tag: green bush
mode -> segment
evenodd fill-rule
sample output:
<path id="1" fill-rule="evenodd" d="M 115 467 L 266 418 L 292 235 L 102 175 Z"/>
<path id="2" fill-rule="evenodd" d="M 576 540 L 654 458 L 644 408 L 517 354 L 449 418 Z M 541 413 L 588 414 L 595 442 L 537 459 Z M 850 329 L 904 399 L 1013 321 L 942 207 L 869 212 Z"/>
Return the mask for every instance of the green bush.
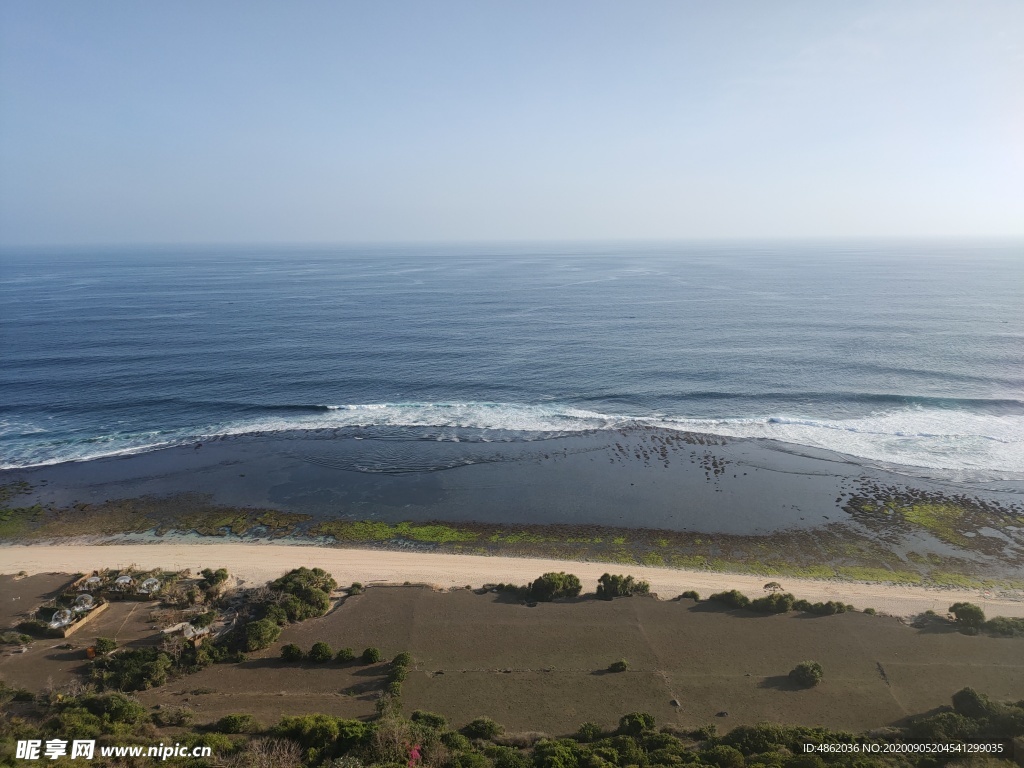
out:
<path id="1" fill-rule="evenodd" d="M 593 742 L 599 740 L 603 735 L 602 729 L 598 724 L 591 722 L 584 722 L 579 728 L 576 735 L 576 739 L 581 742 L 586 743 Z"/>
<path id="2" fill-rule="evenodd" d="M 628 662 L 624 659 L 611 663 L 607 669 L 608 672 L 617 673 L 626 671 L 628 668 Z"/>
<path id="3" fill-rule="evenodd" d="M 655 719 L 653 715 L 645 712 L 635 712 L 623 716 L 619 722 L 619 733 L 627 735 L 636 736 L 647 730 L 652 730 L 655 725 Z"/>
<path id="4" fill-rule="evenodd" d="M 348 589 L 348 595 L 358 595 L 363 593 L 364 588 L 362 584 L 358 582 L 353 582 L 351 586 Z"/>
<path id="5" fill-rule="evenodd" d="M 500 735 L 504 732 L 504 727 L 499 724 L 492 719 L 487 717 L 480 717 L 475 719 L 465 726 L 462 731 L 468 738 L 485 739 L 492 739 Z"/>
<path id="6" fill-rule="evenodd" d="M 390 662 L 394 666 L 404 666 L 406 667 L 411 665 L 413 660 L 411 654 L 407 652 L 401 652 Z"/>
<path id="7" fill-rule="evenodd" d="M 794 595 L 787 593 L 777 592 L 752 600 L 749 605 L 750 610 L 765 613 L 786 613 L 792 609 L 795 601 Z"/>
<path id="8" fill-rule="evenodd" d="M 226 715 L 216 722 L 215 728 L 218 732 L 229 734 L 235 734 L 252 733 L 260 729 L 259 724 L 251 714 L 239 713 L 235 713 Z"/>
<path id="9" fill-rule="evenodd" d="M 103 656 L 108 654 L 115 650 L 118 646 L 114 639 L 105 637 L 97 637 L 94 646 L 97 655 Z"/>
<path id="10" fill-rule="evenodd" d="M 290 622 L 288 611 L 281 605 L 269 603 L 264 606 L 261 618 L 265 618 L 272 621 L 282 627 Z"/>
<path id="11" fill-rule="evenodd" d="M 836 601 L 819 602 L 813 603 L 803 599 L 797 600 L 793 603 L 793 610 L 810 613 L 817 615 L 832 615 L 846 612 L 849 608 L 846 604 Z"/>
<path id="12" fill-rule="evenodd" d="M 869 615 L 876 615 L 876 609 L 872 608 L 873 607 L 870 607 L 863 609 L 863 613 Z"/>
<path id="13" fill-rule="evenodd" d="M 227 580 L 229 576 L 229 572 L 223 568 L 215 570 L 207 568 L 200 571 L 202 578 L 200 582 L 200 586 L 208 590 L 218 586 Z"/>
<path id="14" fill-rule="evenodd" d="M 337 586 L 335 580 L 327 573 L 319 568 L 310 569 L 303 567 L 291 571 L 269 584 L 269 588 L 284 595 L 279 606 L 284 610 L 290 621 L 297 622 L 324 615 L 330 609 L 330 594 Z"/>
<path id="15" fill-rule="evenodd" d="M 985 623 L 985 616 L 983 610 L 977 605 L 967 602 L 957 602 L 950 606 L 949 612 L 955 616 L 956 623 L 964 627 L 977 628 L 981 628 Z"/>
<path id="16" fill-rule="evenodd" d="M 717 768 L 743 768 L 745 762 L 743 754 L 738 750 L 732 747 L 725 745 L 716 745 L 701 753 L 701 761 L 709 765 L 717 766 Z"/>
<path id="17" fill-rule="evenodd" d="M 683 599 L 691 599 L 696 602 L 700 602 L 700 596 L 698 592 L 693 590 L 688 590 L 681 593 L 680 598 Z"/>
<path id="18" fill-rule="evenodd" d="M 636 581 L 632 576 L 614 575 L 606 573 L 600 577 L 596 595 L 600 599 L 611 600 L 615 598 L 635 595 L 648 595 L 650 591 L 649 583 L 645 581 Z"/>
<path id="19" fill-rule="evenodd" d="M 194 617 L 190 621 L 191 625 L 197 628 L 203 628 L 212 625 L 218 617 L 218 612 L 214 610 L 210 610 Z"/>
<path id="20" fill-rule="evenodd" d="M 580 580 L 575 575 L 562 572 L 549 572 L 536 579 L 530 587 L 529 596 L 534 600 L 541 602 L 549 602 L 555 599 L 566 597 L 574 597 L 580 594 L 582 587 Z"/>
<path id="21" fill-rule="evenodd" d="M 713 594 L 709 596 L 708 600 L 724 604 L 732 608 L 747 608 L 750 603 L 750 599 L 736 589 Z"/>
<path id="22" fill-rule="evenodd" d="M 442 715 L 422 710 L 415 710 L 412 714 L 410 719 L 414 722 L 432 729 L 442 731 L 448 727 L 447 719 Z"/>
<path id="23" fill-rule="evenodd" d="M 984 623 L 984 628 L 993 634 L 1009 637 L 1024 635 L 1024 618 L 995 617 Z"/>
<path id="24" fill-rule="evenodd" d="M 294 643 L 290 643 L 282 647 L 281 652 L 281 659 L 287 662 L 299 662 L 303 660 L 305 655 L 300 646 Z"/>
<path id="25" fill-rule="evenodd" d="M 316 663 L 325 663 L 331 660 L 334 655 L 334 651 L 328 643 L 321 641 L 313 645 L 308 655 L 309 660 Z"/>
<path id="26" fill-rule="evenodd" d="M 361 656 L 362 662 L 365 664 L 371 664 L 378 663 L 382 657 L 380 650 L 375 647 L 368 647 L 363 652 Z"/>
<path id="27" fill-rule="evenodd" d="M 93 663 L 92 678 L 103 687 L 126 691 L 143 690 L 164 685 L 173 666 L 171 656 L 152 647 L 144 647 L 135 649 L 127 649 L 115 655 L 98 658 Z"/>
<path id="28" fill-rule="evenodd" d="M 820 664 L 814 661 L 805 661 L 800 663 L 789 673 L 789 677 L 798 684 L 804 687 L 813 687 L 819 684 L 823 677 L 823 670 Z"/>
<path id="29" fill-rule="evenodd" d="M 261 650 L 270 646 L 277 640 L 281 633 L 281 628 L 275 623 L 267 618 L 247 623 L 243 629 L 244 643 L 244 650 L 249 651 Z"/>
<path id="30" fill-rule="evenodd" d="M 343 648 L 337 652 L 335 657 L 336 661 L 344 663 L 353 661 L 356 657 L 354 650 L 350 648 Z"/>
<path id="31" fill-rule="evenodd" d="M 407 667 L 401 666 L 391 668 L 388 677 L 388 682 L 394 682 L 401 683 L 405 681 L 408 675 Z"/>

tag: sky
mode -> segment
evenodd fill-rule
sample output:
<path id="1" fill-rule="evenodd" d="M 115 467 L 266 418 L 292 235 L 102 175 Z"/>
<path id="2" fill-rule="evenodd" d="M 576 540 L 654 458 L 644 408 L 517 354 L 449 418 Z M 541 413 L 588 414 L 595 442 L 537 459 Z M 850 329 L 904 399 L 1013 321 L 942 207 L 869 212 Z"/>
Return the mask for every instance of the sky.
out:
<path id="1" fill-rule="evenodd" d="M 0 245 L 354 242 L 848 237 L 1024 237 L 1024 4 L 1018 0 L 792 1 L 431 0 L 146 2 L 5 0 L 0 6 Z"/>

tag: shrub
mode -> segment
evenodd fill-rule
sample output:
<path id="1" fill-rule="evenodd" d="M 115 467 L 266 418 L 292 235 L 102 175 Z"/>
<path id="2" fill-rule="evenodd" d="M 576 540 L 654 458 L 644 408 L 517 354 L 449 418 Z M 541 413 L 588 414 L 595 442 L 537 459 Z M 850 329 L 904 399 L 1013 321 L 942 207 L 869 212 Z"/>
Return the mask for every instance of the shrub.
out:
<path id="1" fill-rule="evenodd" d="M 448 725 L 447 719 L 442 715 L 422 710 L 415 710 L 412 714 L 410 719 L 414 722 L 435 730 L 445 730 Z"/>
<path id="2" fill-rule="evenodd" d="M 335 657 L 336 661 L 344 663 L 353 661 L 356 657 L 354 650 L 350 648 L 343 648 L 337 652 Z"/>
<path id="3" fill-rule="evenodd" d="M 226 715 L 216 722 L 215 729 L 221 733 L 234 734 L 252 733 L 260 729 L 259 724 L 251 714 L 243 713 L 235 713 Z"/>
<path id="4" fill-rule="evenodd" d="M 950 606 L 949 612 L 955 616 L 956 623 L 964 627 L 981 628 L 985 623 L 985 616 L 983 610 L 978 606 L 974 604 L 966 602 L 957 602 Z"/>
<path id="5" fill-rule="evenodd" d="M 849 609 L 846 604 L 836 601 L 832 601 L 812 603 L 806 600 L 796 600 L 793 604 L 793 609 L 798 611 L 810 613 L 818 615 L 832 615 L 845 612 Z"/>
<path id="6" fill-rule="evenodd" d="M 732 747 L 725 745 L 717 745 L 701 753 L 701 758 L 702 762 L 722 768 L 743 768 L 745 763 L 743 755 L 740 751 Z"/>
<path id="7" fill-rule="evenodd" d="M 637 581 L 631 576 L 613 575 L 606 573 L 600 577 L 596 595 L 600 599 L 611 600 L 617 597 L 631 596 L 635 594 L 646 595 L 650 593 L 649 583 L 644 581 Z"/>
<path id="8" fill-rule="evenodd" d="M 349 587 L 348 592 L 349 595 L 357 595 L 361 594 L 365 590 L 362 584 L 358 582 L 353 582 L 351 586 Z"/>
<path id="9" fill-rule="evenodd" d="M 303 660 L 305 655 L 301 648 L 296 644 L 290 643 L 282 647 L 281 655 L 282 660 L 289 662 L 299 662 Z"/>
<path id="10" fill-rule="evenodd" d="M 986 630 L 994 634 L 1008 637 L 1020 635 L 1024 635 L 1024 618 L 996 617 L 987 621 L 984 626 Z"/>
<path id="11" fill-rule="evenodd" d="M 646 730 L 653 730 L 655 723 L 655 719 L 653 715 L 645 712 L 635 712 L 623 716 L 619 722 L 619 733 L 635 736 L 640 734 Z"/>
<path id="12" fill-rule="evenodd" d="M 873 607 L 870 607 L 863 609 L 863 613 L 869 615 L 876 615 L 876 609 L 872 608 Z"/>
<path id="13" fill-rule="evenodd" d="M 576 739 L 581 742 L 587 743 L 599 740 L 603 735 L 601 727 L 597 724 L 592 722 L 584 722 L 579 728 L 576 735 Z"/>
<path id="14" fill-rule="evenodd" d="M 694 590 L 688 590 L 683 592 L 680 596 L 681 599 L 691 599 L 696 602 L 700 602 L 700 596 L 698 592 Z"/>
<path id="15" fill-rule="evenodd" d="M 191 724 L 195 714 L 187 708 L 175 707 L 161 709 L 154 713 L 152 717 L 153 721 L 158 725 L 163 727 L 176 726 L 186 726 Z"/>
<path id="16" fill-rule="evenodd" d="M 709 596 L 708 600 L 718 602 L 733 608 L 747 608 L 750 603 L 750 599 L 736 589 L 713 594 Z"/>
<path id="17" fill-rule="evenodd" d="M 388 681 L 398 683 L 404 682 L 406 680 L 408 673 L 407 667 L 401 666 L 391 668 L 388 677 Z"/>
<path id="18" fill-rule="evenodd" d="M 395 699 L 400 699 L 402 692 L 401 682 L 397 681 L 391 681 L 386 684 L 384 691 L 386 695 Z"/>
<path id="19" fill-rule="evenodd" d="M 401 652 L 390 662 L 394 666 L 402 666 L 406 667 L 412 664 L 413 659 L 410 653 L 406 652 Z"/>
<path id="20" fill-rule="evenodd" d="M 969 687 L 965 687 L 954 694 L 952 700 L 954 711 L 959 714 L 972 719 L 984 719 L 992 714 L 994 708 L 988 697 Z"/>
<path id="21" fill-rule="evenodd" d="M 212 625 L 218 617 L 217 611 L 211 610 L 198 615 L 194 617 L 190 620 L 191 625 L 197 628 L 203 628 Z"/>
<path id="22" fill-rule="evenodd" d="M 473 720 L 462 729 L 463 733 L 470 738 L 485 739 L 492 739 L 504 733 L 504 727 L 499 724 L 492 719 L 487 717 L 480 717 Z"/>
<path id="23" fill-rule="evenodd" d="M 92 678 L 104 687 L 127 691 L 143 690 L 162 685 L 166 682 L 173 663 L 169 655 L 150 647 L 125 650 L 117 655 L 100 658 L 93 663 Z"/>
<path id="24" fill-rule="evenodd" d="M 536 579 L 530 586 L 529 595 L 532 599 L 541 602 L 549 602 L 558 598 L 579 596 L 582 587 L 581 582 L 575 575 L 562 572 L 549 572 Z"/>
<path id="25" fill-rule="evenodd" d="M 794 595 L 787 593 L 774 592 L 768 595 L 755 599 L 750 602 L 749 607 L 752 610 L 764 613 L 785 613 L 791 610 L 795 601 Z"/>
<path id="26" fill-rule="evenodd" d="M 371 664 L 378 663 L 382 657 L 380 650 L 375 647 L 368 647 L 362 653 L 361 658 L 364 664 Z"/>
<path id="27" fill-rule="evenodd" d="M 283 626 L 289 623 L 289 615 L 285 608 L 281 605 L 270 603 L 264 606 L 262 618 L 268 619 L 281 626 Z"/>
<path id="28" fill-rule="evenodd" d="M 268 647 L 280 637 L 281 629 L 276 623 L 268 619 L 261 619 L 248 623 L 244 628 L 244 650 L 249 651 L 261 650 Z"/>
<path id="29" fill-rule="evenodd" d="M 805 661 L 800 663 L 789 673 L 789 677 L 798 684 L 804 687 L 814 687 L 820 682 L 823 677 L 823 670 L 820 664 L 814 661 Z"/>
<path id="30" fill-rule="evenodd" d="M 208 590 L 218 586 L 227 580 L 229 576 L 229 572 L 224 568 L 220 568 L 216 570 L 206 568 L 201 571 L 202 580 L 199 585 Z"/>
<path id="31" fill-rule="evenodd" d="M 607 669 L 608 672 L 617 673 L 626 671 L 628 668 L 628 662 L 624 659 L 620 660 L 612 663 Z"/>
<path id="32" fill-rule="evenodd" d="M 270 589 L 283 593 L 284 597 L 280 604 L 290 621 L 296 622 L 323 615 L 330 609 L 330 594 L 338 585 L 330 575 L 320 568 L 311 569 L 303 567 L 290 571 L 269 585 Z"/>
<path id="33" fill-rule="evenodd" d="M 105 637 L 97 637 L 95 643 L 95 650 L 98 655 L 103 656 L 108 654 L 115 650 L 118 646 L 114 639 Z"/>
<path id="34" fill-rule="evenodd" d="M 309 660 L 318 663 L 324 663 L 330 661 L 334 655 L 334 651 L 328 643 L 322 641 L 314 644 L 311 649 L 308 656 Z"/>

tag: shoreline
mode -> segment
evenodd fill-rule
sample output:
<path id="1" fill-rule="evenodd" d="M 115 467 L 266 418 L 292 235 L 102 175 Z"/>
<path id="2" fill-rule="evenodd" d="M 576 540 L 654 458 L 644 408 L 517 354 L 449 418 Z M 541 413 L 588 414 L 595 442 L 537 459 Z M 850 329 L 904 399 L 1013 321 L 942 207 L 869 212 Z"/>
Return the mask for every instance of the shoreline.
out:
<path id="1" fill-rule="evenodd" d="M 668 600 L 687 590 L 697 590 L 704 597 L 713 592 L 737 589 L 752 598 L 762 595 L 765 576 L 543 558 L 391 551 L 378 549 L 339 548 L 299 544 L 190 541 L 186 543 L 106 544 L 76 543 L 0 544 L 0 574 L 79 573 L 105 568 L 141 567 L 175 570 L 225 567 L 242 582 L 259 584 L 276 578 L 289 569 L 301 566 L 325 568 L 341 584 L 360 582 L 366 585 L 426 584 L 445 590 L 505 582 L 524 584 L 549 571 L 570 571 L 583 579 L 586 592 L 604 572 L 625 573 L 650 582 L 652 592 Z M 989 616 L 1024 617 L 1024 590 L 993 591 L 781 577 L 783 589 L 811 602 L 835 600 L 905 619 L 932 610 L 943 616 L 953 602 L 964 601 L 978 603 Z"/>

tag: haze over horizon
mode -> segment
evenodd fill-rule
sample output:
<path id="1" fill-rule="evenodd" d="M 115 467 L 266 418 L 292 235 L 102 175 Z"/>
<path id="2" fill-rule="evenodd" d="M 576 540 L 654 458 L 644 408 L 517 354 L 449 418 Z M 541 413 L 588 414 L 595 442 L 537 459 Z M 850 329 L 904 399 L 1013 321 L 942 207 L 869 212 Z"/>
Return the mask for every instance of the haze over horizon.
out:
<path id="1" fill-rule="evenodd" d="M 1023 237 L 1024 217 L 1024 4 L 1009 1 L 818 4 L 808 0 L 773 3 L 567 2 L 556 4 L 449 1 L 432 4 L 239 3 L 154 5 L 9 2 L 0 9 L 0 246 L 205 242 L 220 243 L 887 237 Z"/>

